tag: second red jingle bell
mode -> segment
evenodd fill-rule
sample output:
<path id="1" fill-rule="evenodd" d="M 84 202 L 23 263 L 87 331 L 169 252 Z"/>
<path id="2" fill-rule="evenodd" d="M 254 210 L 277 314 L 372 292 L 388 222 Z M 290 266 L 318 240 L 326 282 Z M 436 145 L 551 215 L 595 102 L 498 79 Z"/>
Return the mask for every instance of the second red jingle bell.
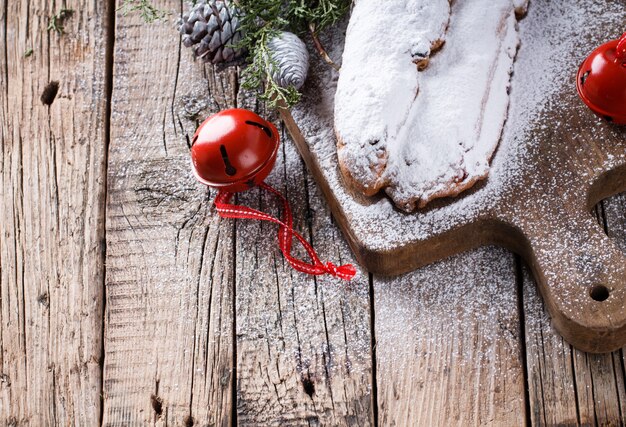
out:
<path id="1" fill-rule="evenodd" d="M 288 201 L 282 194 L 264 182 L 274 166 L 279 146 L 279 136 L 276 127 L 253 112 L 242 109 L 229 109 L 216 114 L 206 119 L 195 132 L 192 142 L 191 153 L 194 174 L 201 183 L 219 190 L 214 202 L 217 213 L 222 217 L 268 221 L 279 225 L 278 236 L 279 246 L 288 263 L 297 270 L 312 275 L 328 274 L 346 280 L 353 279 L 357 270 L 350 264 L 337 266 L 332 263 L 322 263 L 310 244 L 298 233 L 293 229 L 293 219 Z M 250 189 L 255 186 L 281 199 L 283 210 L 283 219 L 277 219 L 266 213 L 244 206 L 230 203 L 234 193 Z M 310 264 L 291 255 L 293 237 L 300 242 L 311 259 Z"/>
<path id="2" fill-rule="evenodd" d="M 619 39 L 608 42 L 595 49 L 582 63 L 577 74 L 577 89 L 580 96 L 587 106 L 596 114 L 615 124 L 626 124 L 626 32 Z"/>

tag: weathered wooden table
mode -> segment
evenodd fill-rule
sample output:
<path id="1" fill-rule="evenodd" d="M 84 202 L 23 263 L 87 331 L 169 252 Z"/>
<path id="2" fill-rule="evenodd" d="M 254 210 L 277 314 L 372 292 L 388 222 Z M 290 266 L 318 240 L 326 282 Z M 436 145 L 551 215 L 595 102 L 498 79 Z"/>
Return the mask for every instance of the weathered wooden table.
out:
<path id="1" fill-rule="evenodd" d="M 254 424 L 394 425 L 471 424 L 622 424 L 626 402 L 624 351 L 592 356 L 571 348 L 553 330 L 525 266 L 512 253 L 493 247 L 474 251 L 397 278 L 376 277 L 364 272 L 350 285 L 330 278 L 311 279 L 289 269 L 277 248 L 272 225 L 219 220 L 210 207 L 213 193 L 196 183 L 189 169 L 189 139 L 202 116 L 236 105 L 276 118 L 255 95 L 239 88 L 240 68 L 219 69 L 193 61 L 189 52 L 182 48 L 172 22 L 183 6 L 175 1 L 159 3 L 174 14 L 167 22 L 144 26 L 139 17 L 116 14 L 113 1 L 0 0 L 0 127 L 2 179 L 0 237 L 0 425 L 203 425 Z M 284 144 L 270 182 L 289 196 L 295 211 L 296 224 L 326 258 L 347 263 L 354 260 L 283 127 Z M 617 196 L 596 207 L 600 224 L 626 250 L 626 196 Z M 47 30 L 48 20 L 63 6 L 75 10 L 61 34 Z M 238 200 L 260 209 L 271 209 L 272 201 L 252 190 Z M 45 106 L 40 97 L 53 80 L 59 82 L 58 94 L 48 88 Z"/>

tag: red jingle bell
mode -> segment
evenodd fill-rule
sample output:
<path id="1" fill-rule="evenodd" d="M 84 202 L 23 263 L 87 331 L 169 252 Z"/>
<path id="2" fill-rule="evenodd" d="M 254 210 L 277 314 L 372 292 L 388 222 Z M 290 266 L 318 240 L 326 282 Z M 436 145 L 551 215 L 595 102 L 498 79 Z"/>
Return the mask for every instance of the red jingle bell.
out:
<path id="1" fill-rule="evenodd" d="M 219 190 L 214 202 L 216 211 L 221 217 L 267 221 L 278 225 L 278 240 L 279 246 L 287 262 L 296 270 L 313 275 L 330 275 L 346 280 L 352 279 L 358 271 L 350 264 L 338 266 L 330 262 L 323 264 L 308 241 L 293 229 L 293 219 L 291 209 L 287 200 L 282 194 L 264 182 L 274 166 L 279 146 L 279 136 L 276 127 L 253 112 L 242 109 L 229 109 L 216 114 L 205 120 L 195 132 L 192 142 L 191 152 L 194 174 L 201 183 Z M 230 203 L 235 193 L 255 187 L 280 199 L 282 204 L 283 218 L 279 219 L 258 210 L 245 206 Z M 294 237 L 304 248 L 312 262 L 307 262 L 291 255 L 291 251 Z"/>
<path id="2" fill-rule="evenodd" d="M 195 175 L 199 181 L 209 186 L 228 192 L 240 192 L 259 184 L 268 176 L 274 165 L 279 146 L 279 136 L 276 127 L 253 112 L 242 109 L 229 109 L 218 113 L 206 119 L 195 132 L 192 142 L 191 154 Z"/>
<path id="3" fill-rule="evenodd" d="M 626 123 L 626 33 L 624 33 L 619 40 L 613 40 L 598 47 L 582 63 L 577 74 L 577 89 L 580 96 L 585 103 L 594 113 L 610 122 L 622 125 Z"/>

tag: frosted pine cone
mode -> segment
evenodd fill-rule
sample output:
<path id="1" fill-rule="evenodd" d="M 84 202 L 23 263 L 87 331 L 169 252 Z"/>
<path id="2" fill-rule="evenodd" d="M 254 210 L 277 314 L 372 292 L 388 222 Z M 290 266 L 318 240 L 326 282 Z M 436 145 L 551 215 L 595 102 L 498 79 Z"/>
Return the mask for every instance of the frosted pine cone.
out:
<path id="1" fill-rule="evenodd" d="M 307 76 L 309 65 L 309 55 L 305 44 L 299 37 L 292 33 L 284 31 L 269 41 L 268 46 L 272 58 L 276 65 L 272 71 L 272 77 L 277 84 L 282 87 L 287 87 L 292 86 L 299 90 L 303 85 Z"/>
<path id="2" fill-rule="evenodd" d="M 196 57 L 202 58 L 206 62 L 218 63 L 231 62 L 243 56 L 245 52 L 235 47 L 241 39 L 241 34 L 239 27 L 238 10 L 230 0 L 201 0 L 182 16 L 179 22 L 179 30 L 182 35 L 183 44 L 187 47 L 191 47 Z"/>

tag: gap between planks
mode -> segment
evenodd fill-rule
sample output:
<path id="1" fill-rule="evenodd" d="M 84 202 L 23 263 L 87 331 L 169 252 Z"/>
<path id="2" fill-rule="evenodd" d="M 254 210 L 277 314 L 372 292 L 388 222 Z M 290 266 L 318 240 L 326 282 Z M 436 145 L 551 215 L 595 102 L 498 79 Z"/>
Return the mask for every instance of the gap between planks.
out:
<path id="1" fill-rule="evenodd" d="M 105 21 L 105 34 L 106 38 L 105 47 L 105 96 L 104 141 L 105 147 L 104 162 L 105 166 L 104 181 L 104 195 L 106 201 L 108 197 L 108 188 L 107 184 L 108 170 L 108 156 L 111 137 L 111 124 L 113 81 L 113 73 L 115 42 L 116 5 L 114 0 L 106 0 L 105 5 L 106 18 Z M 101 331 L 100 384 L 100 406 L 99 423 L 102 427 L 104 416 L 104 392 L 105 341 L 106 303 L 106 270 L 105 268 L 107 249 L 106 222 L 103 222 L 102 227 L 103 244 L 102 267 L 104 271 L 102 275 L 102 305 L 101 310 L 102 314 Z M 104 211 L 104 216 L 107 217 L 107 206 L 105 202 Z"/>

